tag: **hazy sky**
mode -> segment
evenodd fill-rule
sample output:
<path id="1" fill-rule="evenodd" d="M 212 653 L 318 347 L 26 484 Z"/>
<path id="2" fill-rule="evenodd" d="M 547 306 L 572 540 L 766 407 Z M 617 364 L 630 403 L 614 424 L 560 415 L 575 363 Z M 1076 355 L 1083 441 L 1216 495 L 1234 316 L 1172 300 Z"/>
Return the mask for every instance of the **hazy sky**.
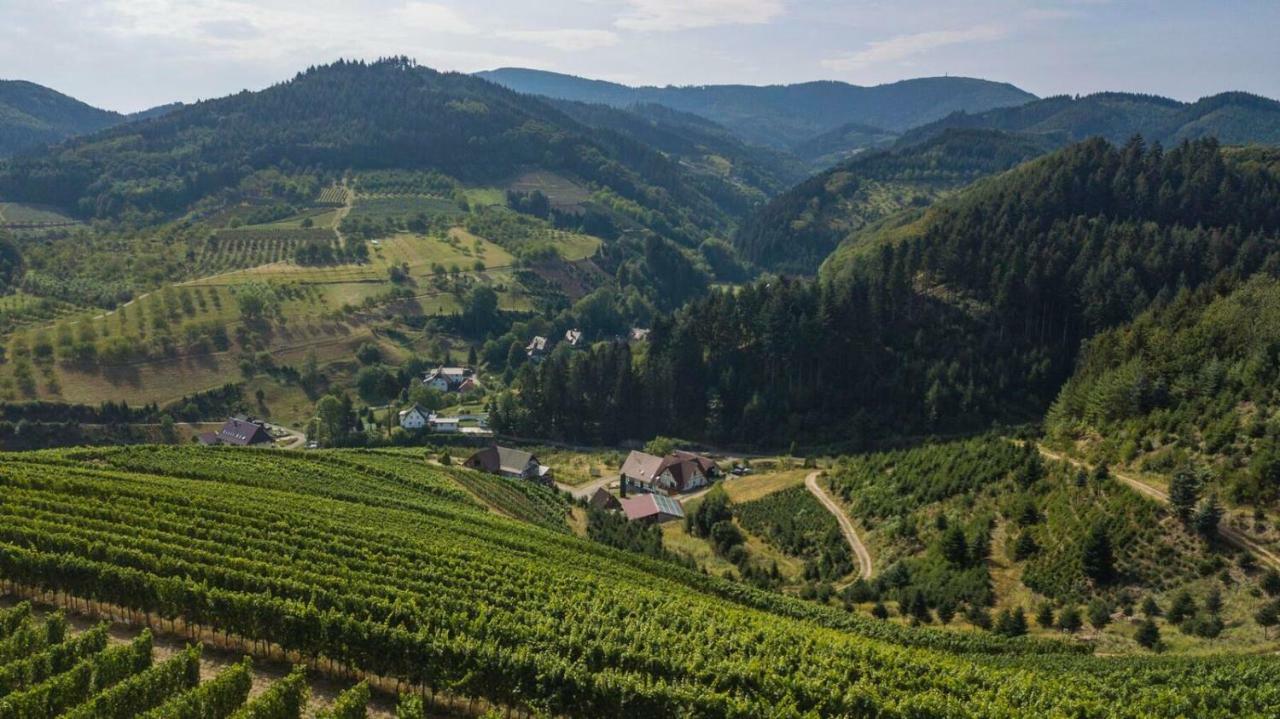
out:
<path id="1" fill-rule="evenodd" d="M 0 0 L 0 78 L 32 80 L 111 110 L 132 111 L 175 100 L 191 101 L 270 85 L 313 63 L 404 54 L 436 68 L 469 71 L 505 66 L 535 67 L 634 84 L 776 83 L 828 78 L 869 85 L 914 77 L 953 74 L 1007 81 L 1040 95 L 1115 90 L 1139 91 L 1189 99 L 1233 88 L 1280 98 L 1280 0 L 899 0 L 375 0 Z"/>

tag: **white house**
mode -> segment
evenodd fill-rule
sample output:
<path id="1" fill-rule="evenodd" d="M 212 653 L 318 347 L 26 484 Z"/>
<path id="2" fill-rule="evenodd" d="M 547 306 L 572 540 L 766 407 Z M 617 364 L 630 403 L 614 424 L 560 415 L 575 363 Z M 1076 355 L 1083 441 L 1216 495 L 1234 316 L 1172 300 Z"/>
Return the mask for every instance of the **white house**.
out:
<path id="1" fill-rule="evenodd" d="M 470 368 L 458 367 L 438 367 L 425 375 L 423 382 L 427 386 L 442 392 L 449 392 L 458 390 L 474 373 Z"/>
<path id="2" fill-rule="evenodd" d="M 399 426 L 407 430 L 419 430 L 425 428 L 428 424 L 432 416 L 429 411 L 423 408 L 419 404 L 415 404 L 410 407 L 399 412 Z"/>

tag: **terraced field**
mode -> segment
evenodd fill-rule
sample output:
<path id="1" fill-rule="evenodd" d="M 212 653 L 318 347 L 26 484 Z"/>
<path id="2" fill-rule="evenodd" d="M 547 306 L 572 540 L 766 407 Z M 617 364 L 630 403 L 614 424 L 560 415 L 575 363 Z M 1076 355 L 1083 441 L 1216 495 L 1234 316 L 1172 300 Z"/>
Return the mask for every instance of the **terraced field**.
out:
<path id="1" fill-rule="evenodd" d="M 560 716 L 947 716 L 951 717 L 1096 716 L 1268 716 L 1280 711 L 1276 656 L 1096 659 L 1072 644 L 902 626 L 755 590 L 489 512 L 444 469 L 389 455 L 340 451 L 294 454 L 257 450 L 140 447 L 108 450 L 47 452 L 0 457 L 0 578 L 7 586 L 38 587 L 72 605 L 85 600 L 125 608 L 161 628 L 176 620 L 283 652 L 321 671 L 348 671 L 414 688 L 433 699 L 467 703 L 472 699 Z M 162 702 L 190 689 L 190 672 L 183 672 Z"/>

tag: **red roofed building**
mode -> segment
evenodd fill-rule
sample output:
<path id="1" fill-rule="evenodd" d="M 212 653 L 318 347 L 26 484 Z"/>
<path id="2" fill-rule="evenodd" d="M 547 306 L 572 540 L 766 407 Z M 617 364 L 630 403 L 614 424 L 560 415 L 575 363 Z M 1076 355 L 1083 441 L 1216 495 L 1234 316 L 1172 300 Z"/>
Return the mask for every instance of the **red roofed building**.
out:
<path id="1" fill-rule="evenodd" d="M 632 451 L 624 463 L 620 473 L 620 481 L 626 482 L 628 486 L 652 492 L 671 494 L 693 491 L 706 486 L 719 470 L 712 460 L 689 452 L 677 451 L 663 457 L 653 455 L 638 451 Z"/>
<path id="2" fill-rule="evenodd" d="M 685 516 L 682 506 L 672 498 L 658 494 L 644 494 L 627 498 L 620 500 L 622 510 L 629 521 L 636 521 L 650 523 L 660 523 L 676 519 L 681 519 Z"/>

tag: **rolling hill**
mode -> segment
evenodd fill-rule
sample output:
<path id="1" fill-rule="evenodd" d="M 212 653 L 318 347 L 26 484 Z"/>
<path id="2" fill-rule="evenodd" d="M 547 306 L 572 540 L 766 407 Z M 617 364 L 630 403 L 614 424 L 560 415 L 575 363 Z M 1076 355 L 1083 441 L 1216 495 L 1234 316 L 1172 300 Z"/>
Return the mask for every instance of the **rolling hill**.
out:
<path id="1" fill-rule="evenodd" d="M 351 671 L 383 686 L 420 693 L 434 706 L 462 708 L 483 700 L 494 707 L 567 716 L 659 716 L 788 717 L 875 714 L 908 716 L 1167 715 L 1175 712 L 1210 718 L 1272 712 L 1280 703 L 1274 682 L 1239 680 L 1274 673 L 1274 656 L 1091 658 L 1082 644 L 905 626 L 754 589 L 508 517 L 463 491 L 452 472 L 407 454 L 338 451 L 295 454 L 258 450 L 141 447 L 4 455 L 0 575 L 12 588 L 36 588 L 72 609 L 86 601 L 133 615 L 161 630 L 175 625 L 218 631 L 223 642 L 250 652 L 276 646 L 315 671 L 344 677 Z"/>
<path id="2" fill-rule="evenodd" d="M 634 87 L 538 70 L 506 68 L 478 73 L 480 77 L 524 93 L 621 107 L 654 103 L 701 116 L 721 124 L 747 141 L 784 150 L 852 122 L 897 133 L 961 110 L 977 113 L 990 108 L 1020 105 L 1036 98 L 1012 85 L 962 77 L 923 78 L 870 87 L 831 81 L 769 86 L 727 85 L 648 87 Z"/>
<path id="3" fill-rule="evenodd" d="M 0 159 L 74 136 L 91 133 L 126 121 L 126 117 L 118 113 L 99 109 L 40 85 L 24 81 L 0 80 Z"/>
<path id="4" fill-rule="evenodd" d="M 1227 92 L 1187 103 L 1156 96 L 1121 93 L 1100 93 L 1080 97 L 1060 96 L 1042 99 L 1016 107 L 1000 108 L 978 113 L 959 112 L 906 132 L 898 141 L 899 145 L 909 145 L 935 136 L 947 128 L 984 128 L 1039 135 L 1060 146 L 1096 136 L 1121 144 L 1134 135 L 1141 135 L 1148 141 L 1172 145 L 1188 139 L 1214 137 L 1225 144 L 1280 144 L 1280 102 L 1243 92 Z"/>
<path id="5" fill-rule="evenodd" d="M 742 223 L 733 241 L 743 255 L 765 269 L 805 274 L 814 273 L 837 246 L 852 234 L 901 210 L 927 206 L 940 196 L 984 176 L 1000 172 L 1048 151 L 1051 145 L 1042 138 L 981 130 L 951 130 L 916 146 L 861 154 L 806 180 L 775 199 Z"/>
<path id="6" fill-rule="evenodd" d="M 733 219 L 708 195 L 735 191 L 733 184 L 705 175 L 693 175 L 636 140 L 616 133 L 601 133 L 579 124 L 545 103 L 466 75 L 436 72 L 401 58 L 370 63 L 344 62 L 313 68 L 271 88 L 183 106 L 151 121 L 116 127 L 40 154 L 15 159 L 0 168 L 0 194 L 8 199 L 62 206 L 83 217 L 119 218 L 126 213 L 153 222 L 180 215 L 202 200 L 234 188 L 252 173 L 269 169 L 292 172 L 302 168 L 332 171 L 392 168 L 437 171 L 463 182 L 500 185 L 525 171 L 543 170 L 561 173 L 601 188 L 603 203 L 618 208 L 619 220 L 692 245 L 707 233 L 730 230 Z"/>

